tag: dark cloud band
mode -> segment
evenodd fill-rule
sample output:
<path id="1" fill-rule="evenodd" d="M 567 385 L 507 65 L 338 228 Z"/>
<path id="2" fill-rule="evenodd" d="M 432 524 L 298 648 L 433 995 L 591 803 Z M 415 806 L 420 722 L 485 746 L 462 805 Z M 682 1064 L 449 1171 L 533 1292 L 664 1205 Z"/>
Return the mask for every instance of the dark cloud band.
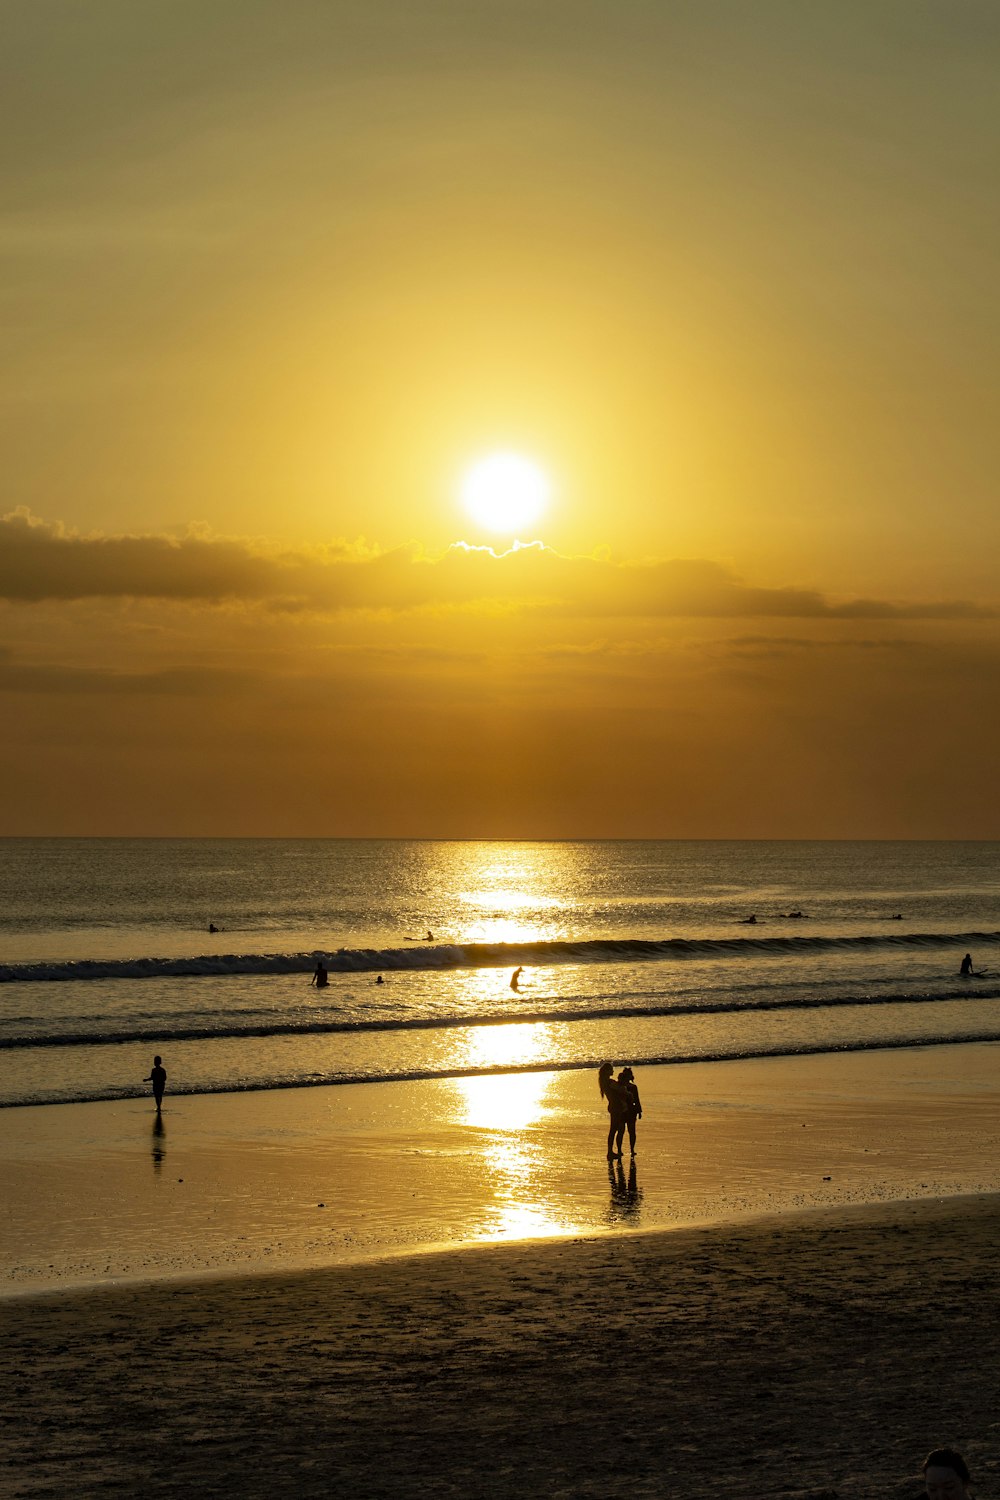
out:
<path id="1" fill-rule="evenodd" d="M 0 520 L 0 597 L 20 603 L 122 597 L 213 603 L 241 601 L 291 610 L 400 612 L 418 609 L 504 607 L 569 618 L 698 617 L 728 619 L 755 617 L 858 620 L 995 618 L 997 610 L 965 601 L 898 603 L 869 599 L 833 602 L 814 590 L 750 587 L 720 565 L 706 560 L 671 560 L 640 564 L 590 557 L 566 557 L 536 542 L 498 555 L 489 549 L 457 544 L 433 559 L 410 547 L 383 553 L 357 553 L 346 547 L 269 554 L 240 540 L 190 537 L 77 535 L 18 510 Z"/>

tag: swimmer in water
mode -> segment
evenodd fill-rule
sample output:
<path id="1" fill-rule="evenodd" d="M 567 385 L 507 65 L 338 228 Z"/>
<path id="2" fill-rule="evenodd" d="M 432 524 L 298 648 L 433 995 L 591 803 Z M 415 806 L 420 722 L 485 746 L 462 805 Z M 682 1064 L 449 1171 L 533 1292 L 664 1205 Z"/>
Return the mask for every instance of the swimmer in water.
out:
<path id="1" fill-rule="evenodd" d="M 513 972 L 510 981 L 510 987 L 513 992 L 519 992 L 519 986 L 520 976 L 523 971 L 523 966 L 518 966 Z"/>

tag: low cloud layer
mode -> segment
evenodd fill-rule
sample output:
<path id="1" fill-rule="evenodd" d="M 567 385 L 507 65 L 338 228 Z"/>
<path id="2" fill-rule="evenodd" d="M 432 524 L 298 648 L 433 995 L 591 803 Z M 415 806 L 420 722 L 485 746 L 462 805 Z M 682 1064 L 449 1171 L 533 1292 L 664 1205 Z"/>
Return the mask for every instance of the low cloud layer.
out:
<path id="1" fill-rule="evenodd" d="M 536 542 L 502 554 L 458 543 L 436 558 L 424 556 L 414 546 L 381 553 L 341 544 L 311 551 L 270 552 L 246 541 L 193 534 L 178 539 L 160 535 L 81 535 L 42 521 L 19 509 L 0 519 L 0 598 L 23 604 L 93 598 L 130 598 L 212 603 L 235 601 L 288 610 L 391 612 L 446 609 L 531 610 L 566 617 L 784 618 L 861 620 L 994 618 L 996 610 L 967 601 L 904 602 L 874 599 L 833 600 L 812 589 L 753 587 L 716 562 L 701 560 L 622 562 L 596 557 L 566 557 Z"/>
<path id="2" fill-rule="evenodd" d="M 619 563 L 602 558 L 566 558 L 536 544 L 502 556 L 458 545 L 436 558 L 348 545 L 276 555 L 253 543 L 193 535 L 183 538 L 78 536 L 20 514 L 0 523 L 3 635 L 0 686 L 6 732 L 0 744 L 0 780 L 18 791 L 5 805 L 1 833 L 263 833 L 462 837 L 835 837 L 995 837 L 993 799 L 1000 713 L 989 692 L 1000 658 L 1000 627 L 976 607 L 831 600 L 807 589 L 754 589 L 710 561 Z M 975 707 L 975 732 L 957 728 Z"/>

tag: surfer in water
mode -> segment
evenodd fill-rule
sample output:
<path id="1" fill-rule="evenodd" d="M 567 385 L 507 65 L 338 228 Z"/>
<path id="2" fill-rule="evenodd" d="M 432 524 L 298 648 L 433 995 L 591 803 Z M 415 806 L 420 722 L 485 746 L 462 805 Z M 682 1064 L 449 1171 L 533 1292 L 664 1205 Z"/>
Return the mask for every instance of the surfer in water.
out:
<path id="1" fill-rule="evenodd" d="M 513 972 L 510 981 L 510 987 L 512 991 L 517 992 L 519 991 L 520 976 L 523 971 L 523 966 L 518 966 Z"/>
<path id="2" fill-rule="evenodd" d="M 316 969 L 311 979 L 310 984 L 318 989 L 323 988 L 328 986 L 328 972 L 321 958 L 317 963 Z"/>

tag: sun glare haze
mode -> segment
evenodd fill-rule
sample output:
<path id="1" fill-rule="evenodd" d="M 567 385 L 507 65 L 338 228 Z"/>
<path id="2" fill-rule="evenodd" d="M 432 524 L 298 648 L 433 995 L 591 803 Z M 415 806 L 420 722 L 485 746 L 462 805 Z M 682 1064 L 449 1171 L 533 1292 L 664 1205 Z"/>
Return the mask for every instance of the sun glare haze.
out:
<path id="1" fill-rule="evenodd" d="M 386 0 L 350 7 L 307 0 L 99 5 L 21 5 L 0 65 L 9 120 L 0 239 L 17 312 L 0 371 L 6 502 L 0 517 L 0 709 L 17 731 L 2 742 L 5 834 L 492 839 L 994 837 L 1000 601 L 995 394 L 1000 345 L 991 221 L 1000 127 L 995 98 L 1000 26 L 988 2 L 698 0 L 421 6 Z M 538 925 L 531 909 L 496 902 L 488 922 Z M 956 735 L 954 705 L 975 703 L 975 733 Z M 52 13 L 77 20 L 54 41 Z M 513 874 L 503 890 L 537 888 Z"/>
<path id="2" fill-rule="evenodd" d="M 467 513 L 479 524 L 491 532 L 512 536 L 521 528 L 534 523 L 544 514 L 550 498 L 551 486 L 543 470 L 531 460 L 513 452 L 496 452 L 477 462 L 464 476 L 461 487 L 461 499 Z"/>

